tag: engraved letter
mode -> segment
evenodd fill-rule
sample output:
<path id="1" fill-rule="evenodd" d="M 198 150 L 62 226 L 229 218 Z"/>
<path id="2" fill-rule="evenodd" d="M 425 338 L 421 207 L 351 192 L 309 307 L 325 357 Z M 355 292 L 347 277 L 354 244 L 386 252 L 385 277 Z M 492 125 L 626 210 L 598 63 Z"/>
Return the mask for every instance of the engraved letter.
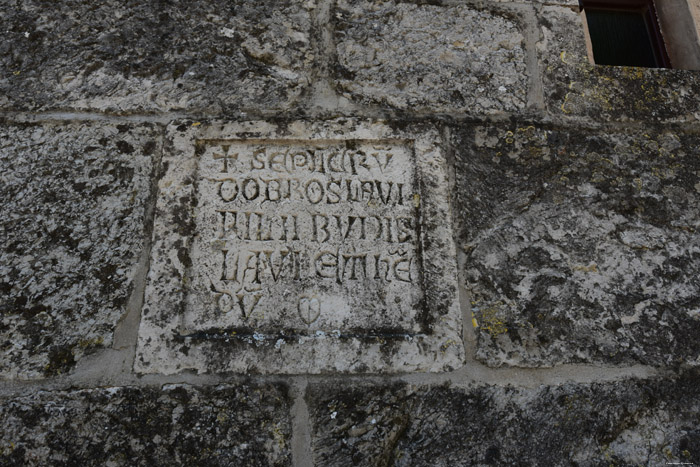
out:
<path id="1" fill-rule="evenodd" d="M 240 293 L 236 295 L 236 296 L 239 307 L 243 318 L 246 319 L 250 316 L 256 306 L 262 297 L 262 293 L 245 294 L 247 293 Z"/>
<path id="2" fill-rule="evenodd" d="M 260 190 L 259 183 L 257 179 L 248 178 L 243 181 L 242 186 L 243 195 L 246 200 L 251 201 L 255 199 L 259 196 Z"/>
<path id="3" fill-rule="evenodd" d="M 220 196 L 223 201 L 228 202 L 235 200 L 237 196 L 239 190 L 237 182 L 233 179 L 228 179 L 219 183 L 218 192 Z"/>
<path id="4" fill-rule="evenodd" d="M 294 240 L 299 240 L 298 234 L 297 219 L 296 215 L 285 216 L 287 215 L 281 215 L 282 223 L 282 235 L 280 239 L 281 241 Z"/>
<path id="5" fill-rule="evenodd" d="M 324 189 L 322 184 L 317 180 L 313 179 L 306 184 L 305 190 L 307 199 L 313 204 L 317 204 L 323 199 L 324 195 Z"/>
<path id="6" fill-rule="evenodd" d="M 338 266 L 338 259 L 337 255 L 331 252 L 325 251 L 318 254 L 315 259 L 315 266 L 316 272 L 319 277 L 330 278 L 336 277 Z"/>
<path id="7" fill-rule="evenodd" d="M 404 257 L 397 260 L 394 264 L 393 268 L 396 279 L 403 282 L 411 282 L 411 275 L 410 271 L 411 259 L 410 257 Z"/>
<path id="8" fill-rule="evenodd" d="M 388 184 L 388 189 L 385 197 L 382 187 L 382 183 L 384 183 L 377 180 L 375 182 L 378 194 L 380 199 L 385 206 L 390 200 L 392 191 L 393 183 L 391 182 L 387 182 Z"/>
<path id="9" fill-rule="evenodd" d="M 324 243 L 329 239 L 330 235 L 328 228 L 328 219 L 326 216 L 319 214 L 312 214 L 313 232 L 313 240 L 319 243 Z M 323 238 L 321 238 L 321 231 L 323 234 Z"/>
<path id="10" fill-rule="evenodd" d="M 340 181 L 329 181 L 326 188 L 327 192 L 327 204 L 337 204 L 340 200 L 340 192 L 341 186 Z"/>
<path id="11" fill-rule="evenodd" d="M 263 169 L 265 166 L 265 149 L 261 148 L 253 151 L 253 158 L 251 161 L 251 169 Z"/>

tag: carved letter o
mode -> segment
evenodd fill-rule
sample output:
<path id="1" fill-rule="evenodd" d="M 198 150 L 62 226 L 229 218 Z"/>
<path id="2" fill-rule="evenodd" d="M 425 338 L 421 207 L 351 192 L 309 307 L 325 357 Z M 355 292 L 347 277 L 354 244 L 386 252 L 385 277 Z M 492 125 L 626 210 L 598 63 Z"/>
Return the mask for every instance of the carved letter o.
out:
<path id="1" fill-rule="evenodd" d="M 255 179 L 249 178 L 243 181 L 242 185 L 242 189 L 243 195 L 246 200 L 251 201 L 255 199 L 259 196 L 260 190 L 259 182 Z M 248 188 L 252 182 L 254 185 L 254 191 L 251 193 Z"/>
<path id="2" fill-rule="evenodd" d="M 219 195 L 223 201 L 228 202 L 235 200 L 238 194 L 239 190 L 237 182 L 234 180 L 226 180 L 221 182 L 219 186 Z"/>
<path id="3" fill-rule="evenodd" d="M 234 304 L 233 299 L 230 295 L 226 293 L 222 293 L 218 300 L 217 300 L 219 308 L 224 314 L 232 310 Z"/>

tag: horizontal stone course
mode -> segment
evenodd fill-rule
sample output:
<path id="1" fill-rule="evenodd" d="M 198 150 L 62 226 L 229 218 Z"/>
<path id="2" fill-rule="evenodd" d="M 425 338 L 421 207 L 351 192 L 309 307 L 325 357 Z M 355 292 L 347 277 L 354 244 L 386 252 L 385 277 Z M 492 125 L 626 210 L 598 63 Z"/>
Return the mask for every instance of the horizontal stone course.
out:
<path id="1" fill-rule="evenodd" d="M 290 404 L 287 387 L 283 385 L 267 385 L 257 386 L 245 385 L 195 388 L 185 385 L 167 385 L 162 388 L 117 387 L 63 391 L 41 391 L 28 395 L 0 399 L 0 465 L 110 465 L 114 466 L 185 465 L 222 465 L 281 466 L 291 465 L 290 442 L 291 437 Z"/>
<path id="2" fill-rule="evenodd" d="M 700 141 L 699 72 L 589 64 L 579 0 L 261 0 L 159 1 L 0 0 L 0 401 L 0 465 L 428 466 L 505 465 L 560 466 L 700 464 Z"/>
<path id="3" fill-rule="evenodd" d="M 342 384 L 321 384 L 313 386 L 307 394 L 312 423 L 312 447 L 315 465 L 350 466 L 354 465 L 401 466 L 425 465 L 438 466 L 471 465 L 663 465 L 669 462 L 700 463 L 700 432 L 698 428 L 700 376 L 695 372 L 674 380 L 628 380 L 611 383 L 545 385 L 535 388 L 487 385 L 418 387 L 401 384 L 346 386 Z"/>
<path id="4" fill-rule="evenodd" d="M 0 239 L 0 353 L 0 377 L 29 378 L 62 374 L 68 371 L 83 354 L 111 344 L 113 329 L 123 314 L 132 289 L 136 263 L 146 240 L 146 212 L 155 170 L 154 166 L 160 151 L 160 129 L 150 125 L 91 123 L 45 123 L 41 124 L 0 124 Z"/>
<path id="5" fill-rule="evenodd" d="M 70 109 L 126 113 L 183 110 L 215 113 L 236 112 L 247 109 L 281 109 L 295 104 L 309 83 L 308 71 L 313 58 L 310 42 L 310 13 L 316 4 L 297 0 L 246 2 L 213 1 L 198 3 L 181 1 L 165 2 L 108 1 L 98 3 L 80 0 L 63 0 L 54 2 L 2 0 L 0 8 L 4 13 L 0 19 L 0 29 L 5 35 L 0 48 L 0 108 L 22 110 Z"/>
<path id="6" fill-rule="evenodd" d="M 579 0 L 491 0 L 489 1 L 501 3 L 522 4 L 530 5 L 535 4 L 559 5 L 578 8 L 580 3 Z"/>
<path id="7" fill-rule="evenodd" d="M 353 2 L 339 1 L 333 13 L 337 62 L 334 68 L 334 79 L 339 92 L 356 102 L 404 109 L 443 112 L 462 112 L 473 115 L 515 112 L 525 108 L 528 84 L 522 27 L 516 15 L 500 13 L 465 5 L 448 6 L 418 5 L 408 2 L 387 2 L 371 1 Z"/>
<path id="8" fill-rule="evenodd" d="M 672 130 L 589 131 L 522 125 L 477 126 L 456 131 L 453 142 L 456 152 L 456 214 L 465 261 L 466 285 L 470 292 L 478 339 L 476 358 L 492 366 L 509 365 L 538 367 L 569 363 L 676 365 L 700 363 L 700 344 L 695 337 L 700 330 L 700 243 L 697 231 L 700 225 L 700 162 L 695 151 L 700 142 L 699 136 Z"/>

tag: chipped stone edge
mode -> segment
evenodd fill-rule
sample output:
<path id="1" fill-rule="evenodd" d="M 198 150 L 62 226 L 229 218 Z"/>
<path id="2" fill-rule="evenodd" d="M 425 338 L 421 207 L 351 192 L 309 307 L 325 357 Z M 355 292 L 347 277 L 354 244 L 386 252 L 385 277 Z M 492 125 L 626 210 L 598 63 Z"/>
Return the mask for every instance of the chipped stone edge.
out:
<path id="1" fill-rule="evenodd" d="M 462 320 L 458 295 L 456 251 L 452 233 L 447 166 L 440 131 L 430 124 L 414 124 L 398 129 L 390 127 L 390 122 L 346 119 L 322 122 L 295 121 L 278 124 L 262 121 L 234 122 L 175 122 L 168 126 L 162 165 L 166 168 L 164 176 L 159 180 L 151 261 L 133 371 L 139 374 L 174 374 L 189 371 L 200 373 L 316 374 L 323 373 L 393 373 L 450 371 L 463 366 L 465 351 L 461 336 Z M 292 138 L 302 140 L 329 139 L 400 139 L 413 143 L 421 191 L 421 220 L 428 212 L 434 221 L 429 229 L 422 221 L 423 269 L 433 277 L 429 286 L 440 295 L 450 297 L 443 316 L 437 316 L 435 303 L 426 304 L 436 319 L 433 333 L 398 342 L 390 359 L 380 351 L 380 343 L 368 344 L 355 338 L 343 341 L 327 336 L 322 339 L 309 338 L 302 344 L 284 345 L 278 350 L 282 355 L 265 348 L 222 345 L 216 341 L 179 343 L 174 340 L 180 326 L 185 294 L 185 267 L 179 260 L 172 244 L 189 249 L 191 240 L 179 232 L 169 213 L 184 200 L 193 200 L 196 195 L 194 180 L 198 167 L 195 145 L 198 139 L 244 139 L 248 138 Z M 357 353 L 360 348 L 363 356 L 353 365 L 344 365 L 335 356 L 350 352 Z M 428 176 L 434 183 L 423 183 Z M 162 257 L 161 252 L 168 252 L 167 258 Z M 292 367 L 287 362 L 296 362 Z"/>

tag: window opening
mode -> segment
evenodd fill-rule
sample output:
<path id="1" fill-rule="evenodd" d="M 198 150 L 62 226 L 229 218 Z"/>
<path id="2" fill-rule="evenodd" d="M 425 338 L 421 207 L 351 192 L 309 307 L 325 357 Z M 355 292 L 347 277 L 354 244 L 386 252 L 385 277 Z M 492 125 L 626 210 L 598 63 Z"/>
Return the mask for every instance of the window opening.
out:
<path id="1" fill-rule="evenodd" d="M 580 2 L 585 16 L 594 62 L 603 65 L 651 67 L 670 67 L 670 63 L 661 34 L 654 5 L 652 0 L 624 0 L 584 1 Z"/>

